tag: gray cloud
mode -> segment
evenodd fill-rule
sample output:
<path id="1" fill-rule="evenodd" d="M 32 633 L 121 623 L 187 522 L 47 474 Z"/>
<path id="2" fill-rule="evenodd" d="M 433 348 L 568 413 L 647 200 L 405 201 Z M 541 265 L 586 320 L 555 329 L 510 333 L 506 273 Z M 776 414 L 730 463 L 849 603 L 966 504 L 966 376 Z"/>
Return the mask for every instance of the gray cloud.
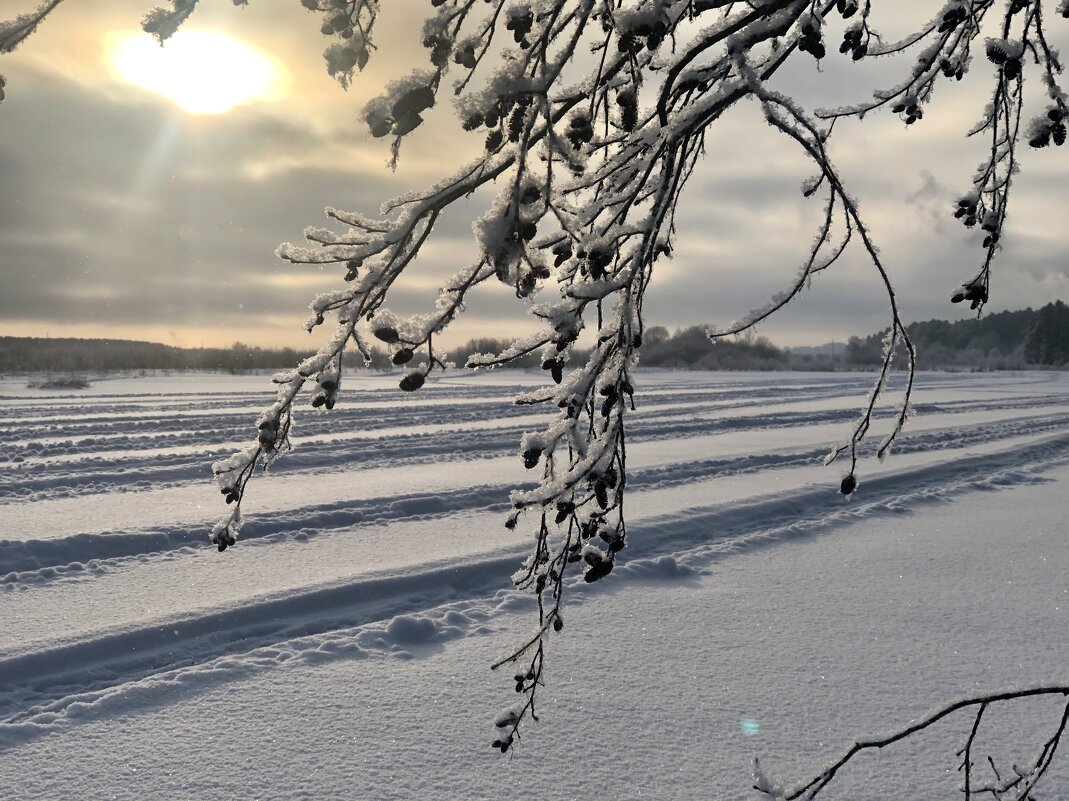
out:
<path id="1" fill-rule="evenodd" d="M 178 325 L 224 316 L 290 312 L 299 320 L 312 287 L 279 288 L 279 278 L 321 274 L 318 269 L 287 265 L 273 257 L 274 248 L 285 238 L 299 239 L 305 224 L 327 224 L 321 210 L 327 204 L 373 213 L 380 201 L 401 189 L 388 172 L 369 175 L 344 168 L 286 167 L 257 178 L 246 173 L 245 163 L 322 146 L 332 138 L 287 121 L 240 111 L 221 119 L 190 120 L 160 104 L 121 105 L 41 74 L 30 87 L 35 102 L 13 107 L 0 148 L 0 265 L 6 290 L 0 297 L 0 318 L 84 322 L 113 318 L 129 322 L 169 321 Z M 58 123 L 63 119 L 78 119 L 78 135 Z M 333 276 L 322 274 L 321 291 Z M 37 152 L 38 158 L 24 158 L 28 150 Z"/>
<path id="2" fill-rule="evenodd" d="M 286 107 L 245 107 L 219 117 L 190 118 L 149 94 L 96 87 L 26 63 L 11 72 L 10 96 L 0 108 L 0 281 L 0 320 L 52 327 L 104 322 L 151 325 L 179 332 L 193 326 L 247 330 L 263 320 L 291 319 L 296 344 L 308 299 L 337 281 L 336 272 L 285 265 L 272 255 L 281 240 L 298 240 L 305 225 L 328 225 L 321 211 L 326 204 L 375 214 L 382 200 L 447 174 L 474 146 L 443 123 L 449 109 L 439 109 L 406 148 L 398 174 L 385 170 L 381 142 L 368 143 L 355 119 L 359 98 L 372 95 L 375 82 L 405 72 L 386 62 L 346 96 L 324 74 L 319 54 L 324 42 L 301 9 L 283 11 L 283 24 L 253 7 L 243 13 L 250 37 L 261 36 L 277 51 L 285 41 L 302 91 Z M 658 267 L 647 308 L 651 324 L 685 325 L 735 320 L 791 282 L 808 249 L 820 214 L 820 201 L 803 199 L 797 187 L 813 171 L 789 143 L 766 126 L 752 102 L 725 116 L 707 138 L 708 155 L 683 198 L 675 259 Z M 967 312 L 946 302 L 951 290 L 974 271 L 981 255 L 977 242 L 950 217 L 951 205 L 983 155 L 983 144 L 963 138 L 987 92 L 986 65 L 980 64 L 973 75 L 938 97 L 922 123 L 907 130 L 892 114 L 838 126 L 832 152 L 879 244 L 908 319 L 964 316 Z M 1069 238 L 1062 223 L 1069 211 L 1069 167 L 1063 150 L 1026 154 L 995 283 L 992 309 L 1015 308 L 1069 297 Z M 814 342 L 877 330 L 886 323 L 886 302 L 872 267 L 855 252 L 761 330 L 784 342 Z M 776 82 L 809 107 L 865 99 L 875 85 L 891 85 L 906 66 L 890 59 L 859 65 L 831 57 L 819 69 L 808 59 L 791 59 Z M 433 287 L 472 256 L 470 224 L 489 199 L 485 192 L 444 217 L 411 283 L 396 287 L 389 305 L 403 313 L 422 311 L 434 300 Z M 496 287 L 475 297 L 457 337 L 484 332 L 504 337 L 512 327 L 530 328 L 523 305 Z M 928 2 L 901 3 L 901 16 L 925 17 Z M 410 41 L 405 60 L 421 52 Z"/>

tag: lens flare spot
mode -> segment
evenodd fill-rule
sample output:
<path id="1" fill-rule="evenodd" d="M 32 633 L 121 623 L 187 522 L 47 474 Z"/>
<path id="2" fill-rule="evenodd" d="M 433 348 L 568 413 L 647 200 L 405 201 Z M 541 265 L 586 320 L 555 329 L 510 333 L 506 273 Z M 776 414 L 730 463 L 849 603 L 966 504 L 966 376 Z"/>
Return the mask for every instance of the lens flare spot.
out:
<path id="1" fill-rule="evenodd" d="M 759 733 L 759 724 L 754 719 L 748 718 L 744 718 L 740 720 L 740 728 L 743 734 L 747 736 L 753 736 Z"/>

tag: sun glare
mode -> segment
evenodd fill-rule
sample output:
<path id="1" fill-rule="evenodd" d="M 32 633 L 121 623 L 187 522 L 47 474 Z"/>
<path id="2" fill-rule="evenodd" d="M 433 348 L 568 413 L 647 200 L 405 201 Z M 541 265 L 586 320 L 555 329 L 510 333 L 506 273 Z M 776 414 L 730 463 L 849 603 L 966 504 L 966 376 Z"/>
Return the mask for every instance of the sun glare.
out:
<path id="1" fill-rule="evenodd" d="M 278 91 L 281 78 L 280 72 L 270 59 L 247 44 L 221 33 L 190 31 L 176 33 L 161 47 L 154 39 L 144 34 L 125 36 L 117 42 L 112 54 L 112 63 L 117 73 L 129 83 L 164 95 L 188 112 L 195 114 L 216 114 L 226 112 L 241 104 L 272 96 Z"/>

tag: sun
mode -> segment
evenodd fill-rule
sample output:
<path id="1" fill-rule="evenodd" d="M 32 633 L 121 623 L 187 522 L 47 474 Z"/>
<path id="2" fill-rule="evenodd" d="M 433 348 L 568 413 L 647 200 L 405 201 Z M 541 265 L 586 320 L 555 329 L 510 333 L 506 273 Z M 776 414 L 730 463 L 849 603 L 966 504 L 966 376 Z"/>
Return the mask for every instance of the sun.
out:
<path id="1" fill-rule="evenodd" d="M 164 95 L 188 112 L 194 114 L 217 114 L 226 112 L 241 104 L 271 97 L 278 93 L 284 76 L 272 60 L 249 45 L 223 33 L 203 31 L 185 31 L 174 34 L 162 47 L 146 34 L 127 35 L 118 40 L 112 52 L 112 64 L 116 72 L 129 83 Z"/>

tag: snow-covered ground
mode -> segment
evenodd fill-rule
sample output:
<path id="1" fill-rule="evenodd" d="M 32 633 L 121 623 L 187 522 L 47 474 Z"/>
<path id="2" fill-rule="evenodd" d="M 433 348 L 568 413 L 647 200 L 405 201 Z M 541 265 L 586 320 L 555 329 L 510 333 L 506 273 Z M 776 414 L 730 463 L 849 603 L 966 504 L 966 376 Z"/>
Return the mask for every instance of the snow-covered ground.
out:
<path id="1" fill-rule="evenodd" d="M 1064 542 L 1069 505 L 1069 374 L 922 375 L 906 437 L 886 462 L 864 461 L 859 491 L 849 500 L 838 495 L 839 468 L 819 466 L 828 447 L 845 436 L 868 389 L 868 375 L 641 373 L 629 447 L 631 536 L 623 564 L 601 583 L 574 588 L 565 630 L 551 642 L 540 725 L 527 725 L 511 758 L 490 750 L 493 714 L 514 700 L 510 681 L 487 668 L 531 629 L 531 604 L 508 586 L 530 535 L 502 527 L 508 488 L 528 480 L 518 454 L 518 434 L 537 417 L 508 403 L 516 389 L 544 380 L 544 374 L 503 372 L 447 377 L 408 399 L 393 390 L 395 377 L 352 378 L 335 411 L 301 416 L 295 452 L 250 485 L 243 537 L 222 555 L 206 544 L 207 528 L 223 507 L 207 465 L 242 441 L 271 388 L 263 377 L 190 376 L 108 380 L 71 395 L 27 389 L 23 379 L 0 382 L 0 799 L 749 799 L 753 754 L 781 781 L 805 778 L 860 734 L 886 730 L 956 696 L 1018 684 L 1069 681 L 1069 551 Z M 820 797 L 855 800 L 958 798 L 957 750 L 972 721 L 957 715 L 921 737 L 858 761 Z M 1003 761 L 1022 760 L 1056 728 L 1060 709 L 1038 701 L 1004 717 L 989 712 L 977 742 Z M 1055 762 L 1038 799 L 1069 799 L 1068 747 Z"/>

